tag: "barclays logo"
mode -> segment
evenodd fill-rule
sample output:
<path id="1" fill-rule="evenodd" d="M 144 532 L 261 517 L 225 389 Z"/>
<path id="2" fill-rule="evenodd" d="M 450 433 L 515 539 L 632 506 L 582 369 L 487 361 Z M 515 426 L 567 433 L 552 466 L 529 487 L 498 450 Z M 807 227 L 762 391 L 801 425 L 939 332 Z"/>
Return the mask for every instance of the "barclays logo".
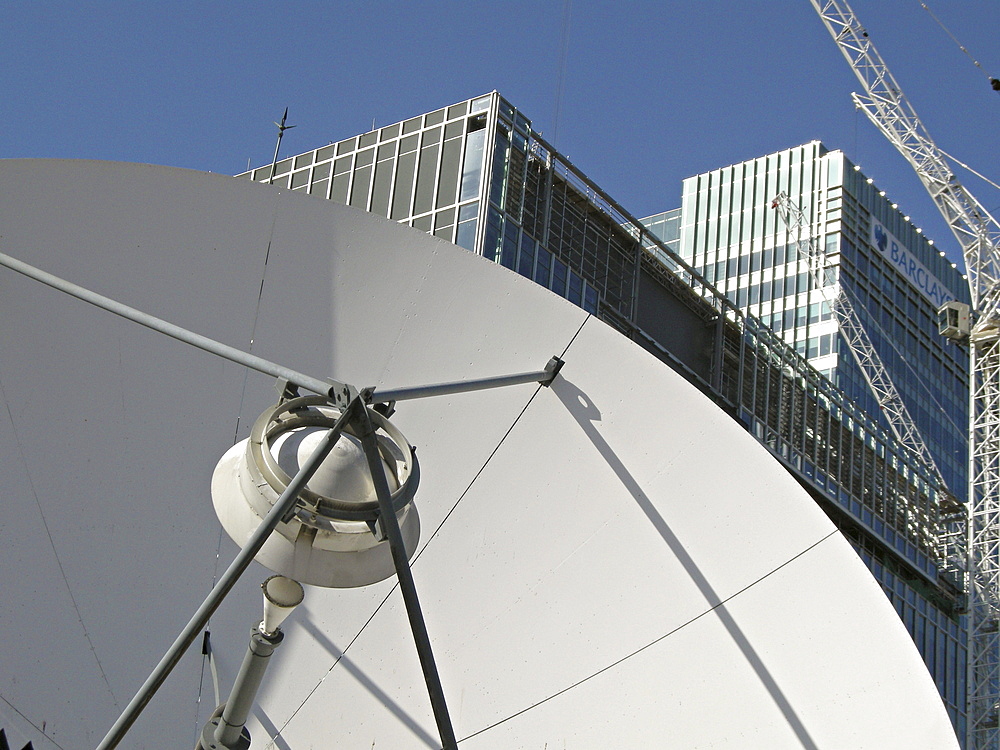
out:
<path id="1" fill-rule="evenodd" d="M 892 235 L 878 222 L 872 221 L 872 241 L 886 260 L 917 289 L 937 308 L 955 298 L 948 288 L 941 282 Z"/>
<path id="2" fill-rule="evenodd" d="M 880 224 L 876 223 L 874 225 L 874 235 L 875 243 L 881 253 L 885 254 L 888 244 L 889 238 L 888 234 Z"/>

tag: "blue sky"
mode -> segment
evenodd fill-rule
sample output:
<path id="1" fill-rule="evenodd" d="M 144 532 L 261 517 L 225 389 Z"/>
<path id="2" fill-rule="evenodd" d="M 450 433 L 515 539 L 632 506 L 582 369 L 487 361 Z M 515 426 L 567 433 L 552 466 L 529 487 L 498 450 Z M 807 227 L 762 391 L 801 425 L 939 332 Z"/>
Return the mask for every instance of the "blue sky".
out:
<path id="1" fill-rule="evenodd" d="M 816 138 L 844 151 L 943 248 L 954 256 L 957 245 L 907 164 L 854 108 L 849 96 L 858 84 L 807 0 L 615 3 L 596 0 L 554 0 L 550 2 L 151 2 L 5 3 L 0 10 L 0 157 L 91 158 L 155 163 L 232 174 L 269 161 L 274 147 L 275 125 L 286 105 L 295 129 L 287 132 L 282 153 L 293 154 L 497 88 L 524 112 L 547 139 L 636 216 L 679 206 L 682 178 Z M 998 182 L 998 133 L 1000 96 L 916 0 L 854 0 L 853 7 L 938 145 Z M 927 0 L 932 10 L 993 76 L 1000 77 L 1000 4 L 994 0 Z M 989 209 L 1000 208 L 1000 192 L 962 172 L 961 178 Z"/>

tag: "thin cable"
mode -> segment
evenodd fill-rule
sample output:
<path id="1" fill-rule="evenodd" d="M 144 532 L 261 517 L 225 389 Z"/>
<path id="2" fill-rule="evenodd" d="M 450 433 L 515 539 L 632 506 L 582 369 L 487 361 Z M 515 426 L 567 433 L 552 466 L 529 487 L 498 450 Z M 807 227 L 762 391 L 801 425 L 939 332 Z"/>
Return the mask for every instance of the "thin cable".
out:
<path id="1" fill-rule="evenodd" d="M 276 199 L 264 258 L 249 340 L 248 353 L 253 352 L 266 277 L 270 252 L 272 244 L 277 215 L 277 202 L 280 198 L 280 194 Z M 220 693 L 218 675 L 214 651 L 209 644 L 207 653 L 203 653 L 196 705 L 196 728 L 195 743 L 201 731 L 200 709 L 203 693 L 206 662 L 209 667 L 212 679 L 216 707 L 220 705 Z M 233 445 L 240 440 L 241 421 L 250 370 L 245 368 L 241 390 L 233 441 Z M 212 583 L 210 589 L 214 588 L 218 580 L 219 569 L 221 562 L 221 547 L 224 537 L 223 529 L 220 525 L 217 540 L 217 545 L 213 567 Z M 211 619 L 205 626 L 210 627 Z M 279 130 L 279 145 L 281 135 Z"/>
<path id="2" fill-rule="evenodd" d="M 275 208 L 272 216 L 272 220 L 261 273 L 261 278 L 256 301 L 249 342 L 248 353 L 252 353 L 256 336 L 256 329 L 258 324 L 269 259 L 277 216 L 277 205 L 280 200 L 280 193 L 275 200 Z M 237 422 L 233 440 L 234 444 L 239 440 L 239 433 L 249 371 L 245 370 L 241 392 Z"/>
<path id="3" fill-rule="evenodd" d="M 273 236 L 277 213 L 276 208 L 273 216 L 261 274 L 261 279 L 257 297 L 249 342 L 248 353 L 252 353 L 255 340 L 266 274 Z M 233 440 L 234 446 L 239 440 L 240 436 L 241 420 L 247 387 L 249 373 L 249 369 L 245 369 L 241 390 L 236 423 Z M 223 539 L 223 531 L 220 526 L 213 573 L 212 586 L 214 586 L 217 580 L 221 553 L 221 546 Z"/>
<path id="4" fill-rule="evenodd" d="M 120 708 L 117 698 L 114 693 L 87 628 L 67 577 L 64 566 L 57 549 L 37 492 L 25 455 L 3 384 L 0 378 L 0 395 L 3 399 L 5 408 L 11 425 L 12 434 L 17 445 L 18 455 L 26 476 L 46 535 L 62 579 L 91 652 L 94 658 L 101 676 L 107 687 L 116 709 Z"/>
<path id="5" fill-rule="evenodd" d="M 938 146 L 937 150 L 976 176 L 988 183 L 995 188 L 1000 189 L 1000 185 L 980 173 L 971 167 L 945 151 Z"/>
<path id="6" fill-rule="evenodd" d="M 967 49 L 941 21 L 930 9 L 925 2 L 921 2 L 920 4 L 955 43 L 959 48 L 989 80 L 992 89 L 1000 92 L 1000 81 L 987 73 L 978 60 L 975 59 Z"/>
<path id="7" fill-rule="evenodd" d="M 513 421 L 508 429 L 472 479 L 451 508 L 428 538 L 426 542 L 413 558 L 414 563 L 440 531 L 445 523 L 451 516 L 485 470 L 527 410 L 535 398 L 541 391 L 542 386 L 538 386 L 527 401 L 521 411 Z M 564 358 L 567 352 L 586 324 L 592 316 L 588 315 L 577 330 L 558 357 Z"/>
<path id="8" fill-rule="evenodd" d="M 784 562 L 715 605 L 637 649 L 564 688 L 514 713 L 460 739 L 460 743 L 479 735 L 552 700 L 633 658 L 693 623 L 720 608 L 809 552 L 830 538 L 840 533 L 838 528 L 829 533 Z"/>
<path id="9" fill-rule="evenodd" d="M 425 543 L 412 559 L 410 564 L 413 565 L 442 528 L 444 524 L 453 513 L 503 444 L 541 388 L 539 385 L 496 446 L 465 489 L 434 530 Z M 352 646 L 362 634 L 399 587 L 398 580 L 374 610 L 369 617 L 323 676 L 306 695 L 297 707 L 291 713 L 280 728 L 278 733 L 284 730 L 314 694 L 337 665 L 342 657 L 346 655 Z"/>
<path id="10" fill-rule="evenodd" d="M 5 698 L 0 694 L 0 699 L 12 710 L 26 722 L 33 727 L 44 737 L 53 744 L 60 750 L 65 750 L 65 748 L 53 739 L 41 728 L 33 722 Z"/>
<path id="11" fill-rule="evenodd" d="M 557 87 L 555 101 L 555 108 L 553 120 L 553 135 L 552 142 L 556 142 L 558 137 L 560 112 L 564 86 L 566 62 L 567 58 L 571 5 L 571 0 L 564 0 L 563 4 L 559 62 L 557 76 Z"/>

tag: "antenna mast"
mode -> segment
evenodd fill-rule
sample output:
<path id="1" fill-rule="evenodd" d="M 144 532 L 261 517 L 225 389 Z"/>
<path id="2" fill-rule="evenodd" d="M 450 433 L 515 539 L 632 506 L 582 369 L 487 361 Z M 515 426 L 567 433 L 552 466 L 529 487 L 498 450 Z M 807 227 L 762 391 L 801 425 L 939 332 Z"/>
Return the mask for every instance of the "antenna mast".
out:
<path id="1" fill-rule="evenodd" d="M 286 121 L 288 112 L 288 108 L 286 106 L 280 123 L 274 123 L 278 129 L 278 135 L 270 172 L 268 180 L 268 184 L 272 184 L 275 174 L 276 164 L 278 157 L 281 142 L 284 131 L 296 127 L 295 125 L 286 125 Z"/>

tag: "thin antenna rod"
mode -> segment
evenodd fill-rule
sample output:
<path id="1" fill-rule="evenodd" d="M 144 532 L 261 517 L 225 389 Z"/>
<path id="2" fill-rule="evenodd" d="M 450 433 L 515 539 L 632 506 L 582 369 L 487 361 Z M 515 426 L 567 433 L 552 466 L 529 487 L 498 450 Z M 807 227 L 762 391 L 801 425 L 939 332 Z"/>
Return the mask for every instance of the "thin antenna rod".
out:
<path id="1" fill-rule="evenodd" d="M 278 135 L 270 172 L 268 180 L 268 184 L 272 184 L 275 173 L 281 141 L 284 131 L 296 127 L 295 125 L 286 125 L 286 121 L 288 112 L 288 107 L 286 107 L 280 123 L 274 123 L 278 129 Z"/>

